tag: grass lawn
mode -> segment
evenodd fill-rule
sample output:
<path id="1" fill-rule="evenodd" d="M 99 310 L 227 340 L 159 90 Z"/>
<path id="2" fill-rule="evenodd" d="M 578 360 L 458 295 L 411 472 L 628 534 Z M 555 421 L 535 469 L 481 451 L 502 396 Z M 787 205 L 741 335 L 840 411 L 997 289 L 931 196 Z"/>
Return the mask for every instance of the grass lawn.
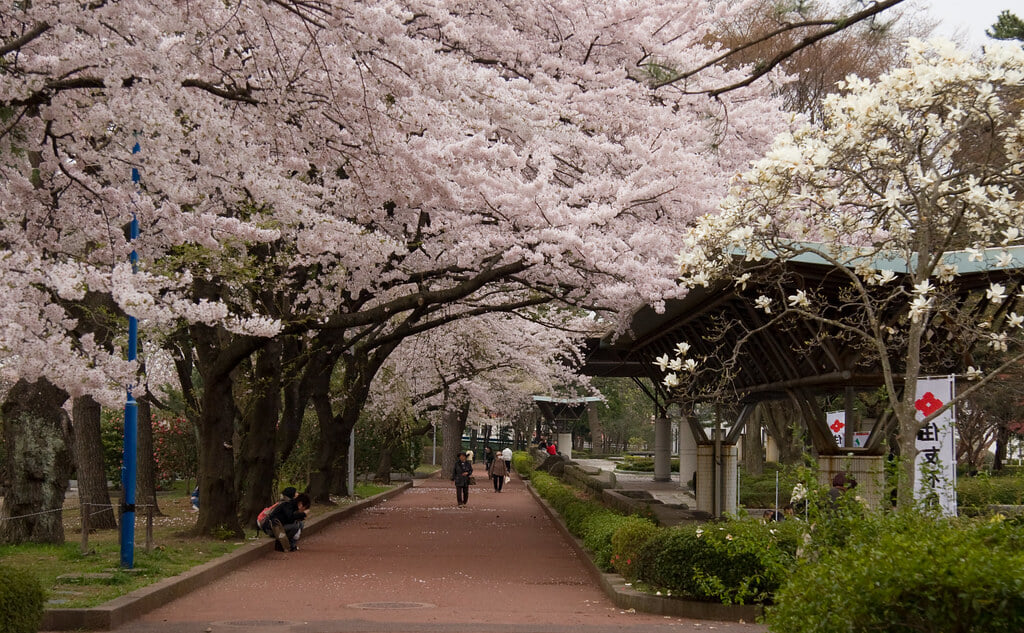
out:
<path id="1" fill-rule="evenodd" d="M 175 575 L 236 549 L 258 538 L 253 526 L 244 526 L 245 538 L 225 540 L 189 535 L 197 520 L 185 491 L 158 494 L 158 503 L 162 516 L 154 516 L 152 547 L 147 551 L 146 535 L 147 518 L 143 509 L 136 513 L 135 542 L 133 568 L 129 570 L 120 568 L 119 530 L 92 531 L 88 536 L 88 553 L 82 554 L 80 512 L 76 499 L 66 506 L 63 517 L 66 542 L 61 545 L 24 544 L 18 545 L 0 545 L 0 564 L 29 571 L 40 579 L 51 608 L 79 608 L 96 606 L 141 587 Z M 339 507 L 387 490 L 390 486 L 356 485 L 356 498 L 340 498 Z M 313 506 L 314 514 L 328 512 L 327 508 Z"/>

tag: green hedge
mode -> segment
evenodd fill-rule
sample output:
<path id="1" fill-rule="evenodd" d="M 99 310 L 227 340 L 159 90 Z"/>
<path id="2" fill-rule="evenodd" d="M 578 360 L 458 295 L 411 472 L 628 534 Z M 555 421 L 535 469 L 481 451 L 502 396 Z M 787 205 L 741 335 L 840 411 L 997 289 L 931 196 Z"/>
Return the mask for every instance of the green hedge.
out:
<path id="1" fill-rule="evenodd" d="M 7 633 L 36 633 L 42 620 L 45 598 L 43 589 L 38 580 L 30 573 L 8 567 L 0 566 L 0 631 Z"/>
<path id="2" fill-rule="evenodd" d="M 987 473 L 983 473 L 972 477 L 968 476 L 957 478 L 957 490 L 958 504 L 963 513 L 972 515 L 986 512 L 989 504 L 1005 505 L 1017 505 L 1024 504 L 1024 476 L 1018 475 L 1010 475 L 994 476 Z"/>
<path id="3" fill-rule="evenodd" d="M 611 561 L 613 555 L 612 540 L 618 529 L 639 522 L 653 526 L 650 521 L 636 517 L 622 515 L 608 508 L 596 501 L 580 497 L 572 487 L 564 484 L 552 475 L 542 472 L 535 472 L 531 482 L 535 489 L 563 518 L 569 531 L 575 536 L 583 540 L 584 545 L 591 553 L 597 566 L 604 571 L 612 571 L 614 567 Z"/>
<path id="4" fill-rule="evenodd" d="M 530 479 L 534 470 L 534 460 L 530 453 L 522 451 L 517 451 L 513 453 L 512 464 L 514 470 L 524 479 Z"/>
<path id="5" fill-rule="evenodd" d="M 824 631 L 910 633 L 980 632 L 991 633 L 1018 633 L 1024 630 L 1024 560 L 1022 528 L 1010 522 L 991 524 L 951 520 L 909 512 L 865 515 L 862 525 L 854 528 L 842 547 L 820 550 L 817 556 L 805 558 L 776 595 L 776 605 L 766 612 L 770 630 L 800 633 Z"/>
<path id="6" fill-rule="evenodd" d="M 770 601 L 795 561 L 800 529 L 796 522 L 765 524 L 752 520 L 739 520 L 720 523 L 681 526 L 660 530 L 644 543 L 638 552 L 636 578 L 655 589 L 700 600 L 717 601 L 727 604 Z"/>

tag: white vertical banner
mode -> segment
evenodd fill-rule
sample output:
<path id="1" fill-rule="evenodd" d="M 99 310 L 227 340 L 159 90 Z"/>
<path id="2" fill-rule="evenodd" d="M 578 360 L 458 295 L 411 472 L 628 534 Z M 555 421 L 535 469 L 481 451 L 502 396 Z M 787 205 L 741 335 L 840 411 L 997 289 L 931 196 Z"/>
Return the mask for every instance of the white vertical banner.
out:
<path id="1" fill-rule="evenodd" d="M 845 410 L 843 411 L 833 411 L 826 414 L 827 418 L 826 422 L 832 434 L 837 446 L 841 448 L 845 446 L 845 428 L 846 430 Z"/>
<path id="2" fill-rule="evenodd" d="M 955 485 L 956 481 L 955 415 L 954 407 L 950 408 L 932 419 L 917 433 L 916 446 L 914 494 L 915 499 L 934 498 L 947 516 L 956 516 L 957 510 Z M 918 380 L 915 399 L 916 418 L 919 423 L 954 398 L 954 376 L 944 378 L 927 378 Z"/>

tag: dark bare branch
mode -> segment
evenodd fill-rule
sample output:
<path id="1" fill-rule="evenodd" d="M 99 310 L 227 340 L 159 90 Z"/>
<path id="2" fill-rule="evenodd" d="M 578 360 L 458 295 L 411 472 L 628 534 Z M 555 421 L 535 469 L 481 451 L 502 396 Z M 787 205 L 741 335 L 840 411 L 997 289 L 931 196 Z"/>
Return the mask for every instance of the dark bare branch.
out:
<path id="1" fill-rule="evenodd" d="M 729 50 L 697 67 L 654 84 L 655 89 L 684 81 L 710 68 L 726 61 L 751 47 L 765 42 L 791 31 L 821 26 L 829 27 L 806 36 L 793 45 L 783 50 L 770 60 L 758 66 L 743 80 L 722 87 L 683 92 L 687 94 L 705 94 L 714 97 L 749 85 L 770 72 L 796 53 L 830 36 L 840 32 L 858 23 L 873 17 L 905 0 L 881 0 L 871 4 L 863 10 L 854 14 L 830 20 L 813 20 L 790 23 L 761 37 Z"/>
<path id="2" fill-rule="evenodd" d="M 0 57 L 4 56 L 11 52 L 19 50 L 24 46 L 32 41 L 50 29 L 51 27 L 48 23 L 42 22 L 37 24 L 31 29 L 18 38 L 14 39 L 7 43 L 0 46 Z"/>

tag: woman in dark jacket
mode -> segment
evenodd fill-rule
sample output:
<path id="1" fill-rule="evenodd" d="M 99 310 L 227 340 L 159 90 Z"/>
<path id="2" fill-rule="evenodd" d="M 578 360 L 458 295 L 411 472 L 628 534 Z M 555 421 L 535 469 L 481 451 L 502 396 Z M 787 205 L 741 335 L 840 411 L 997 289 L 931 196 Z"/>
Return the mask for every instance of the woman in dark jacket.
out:
<path id="1" fill-rule="evenodd" d="M 451 479 L 454 483 L 456 490 L 458 507 L 465 505 L 468 501 L 468 488 L 473 470 L 472 466 L 467 460 L 467 454 L 461 451 L 458 455 L 458 460 L 455 464 L 452 472 Z"/>

